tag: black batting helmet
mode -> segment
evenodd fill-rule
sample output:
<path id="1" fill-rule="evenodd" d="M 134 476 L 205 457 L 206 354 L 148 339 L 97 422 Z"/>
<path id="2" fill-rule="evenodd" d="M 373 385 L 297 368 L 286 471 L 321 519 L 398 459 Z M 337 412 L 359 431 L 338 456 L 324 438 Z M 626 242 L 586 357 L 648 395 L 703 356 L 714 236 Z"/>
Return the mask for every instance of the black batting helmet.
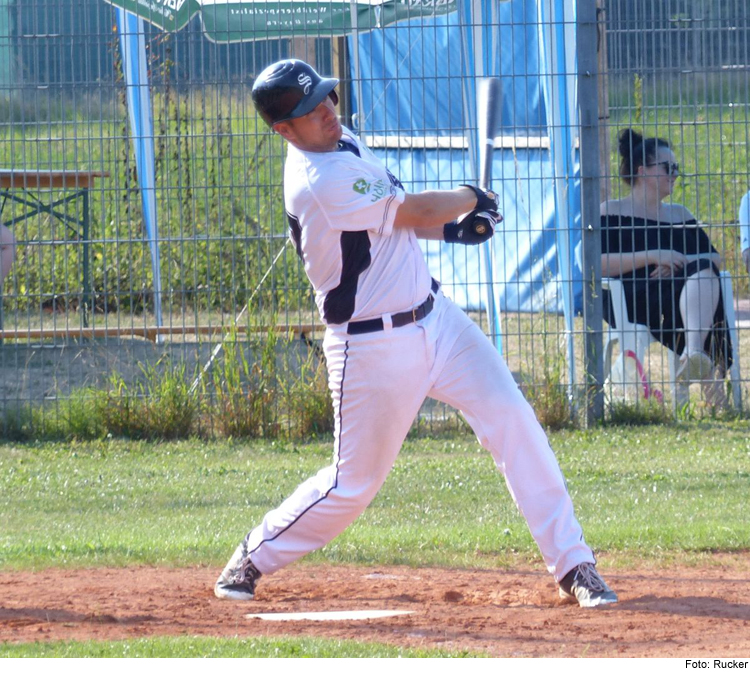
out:
<path id="1" fill-rule="evenodd" d="M 311 66 L 300 60 L 294 59 L 285 59 L 277 62 L 265 68 L 255 80 L 252 90 L 252 97 L 256 108 L 269 127 L 276 123 L 299 117 L 309 113 L 330 95 L 335 105 L 338 103 L 338 97 L 334 90 L 340 80 L 333 78 L 322 78 Z"/>

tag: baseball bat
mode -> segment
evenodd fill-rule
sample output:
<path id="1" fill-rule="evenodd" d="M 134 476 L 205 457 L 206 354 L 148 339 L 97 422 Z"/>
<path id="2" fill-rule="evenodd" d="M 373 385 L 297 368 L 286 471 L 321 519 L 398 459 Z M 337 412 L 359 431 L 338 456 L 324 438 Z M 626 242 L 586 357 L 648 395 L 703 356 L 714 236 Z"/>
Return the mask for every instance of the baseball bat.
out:
<path id="1" fill-rule="evenodd" d="M 478 158 L 478 185 L 486 190 L 490 185 L 492 161 L 494 150 L 494 138 L 500 126 L 502 107 L 502 91 L 499 77 L 480 78 L 477 84 L 477 114 L 479 154 Z M 483 253 L 487 278 L 487 313 L 490 325 L 491 337 L 496 349 L 502 354 L 502 340 L 500 322 L 496 308 L 493 279 L 493 251 L 491 242 L 485 242 Z M 488 231 L 490 226 L 486 225 L 483 231 Z"/>
<path id="2" fill-rule="evenodd" d="M 494 147 L 494 140 L 496 133 L 500 126 L 502 99 L 501 81 L 498 77 L 479 78 L 477 86 L 477 114 L 479 153 L 479 186 L 484 189 L 489 188 Z M 480 235 L 486 232 L 489 227 L 485 220 L 477 219 L 474 225 L 474 230 Z"/>

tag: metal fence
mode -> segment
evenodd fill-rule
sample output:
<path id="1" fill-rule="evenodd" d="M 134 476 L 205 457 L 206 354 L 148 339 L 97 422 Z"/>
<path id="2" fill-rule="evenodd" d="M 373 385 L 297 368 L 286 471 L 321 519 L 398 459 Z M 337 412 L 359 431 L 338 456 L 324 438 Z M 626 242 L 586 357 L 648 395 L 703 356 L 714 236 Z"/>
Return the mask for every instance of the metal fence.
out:
<path id="1" fill-rule="evenodd" d="M 727 319 L 733 330 L 728 337 L 734 349 L 734 365 L 726 374 L 727 405 L 741 409 L 747 374 L 741 366 L 747 359 L 748 286 L 747 273 L 741 254 L 741 234 L 738 217 L 741 200 L 750 188 L 747 148 L 749 126 L 748 111 L 750 96 L 748 41 L 750 30 L 748 4 L 729 0 L 650 3 L 637 0 L 633 2 L 611 1 L 602 4 L 603 48 L 606 55 L 600 89 L 602 200 L 627 198 L 633 191 L 623 183 L 618 172 L 617 134 L 625 127 L 669 141 L 681 173 L 667 202 L 681 205 L 700 223 L 723 260 L 720 266 Z M 680 388 L 671 385 L 678 363 L 667 348 L 657 343 L 650 346 L 650 355 L 641 361 L 646 375 L 667 397 L 680 396 Z M 633 361 L 626 375 L 637 384 L 630 392 L 644 394 Z M 709 400 L 706 410 L 711 411 L 711 382 L 698 387 Z M 712 287 L 709 281 L 701 284 L 707 298 Z M 691 326 L 685 325 L 685 338 L 690 338 Z M 642 347 L 650 341 L 645 333 Z"/>
<path id="2" fill-rule="evenodd" d="M 311 292 L 296 254 L 287 245 L 281 183 L 284 148 L 255 116 L 248 87 L 261 68 L 279 58 L 297 55 L 342 78 L 342 118 L 355 127 L 362 83 L 352 77 L 351 39 L 321 34 L 233 43 L 210 41 L 199 19 L 172 33 L 145 24 L 153 121 L 160 283 L 156 284 L 130 127 L 122 58 L 113 7 L 100 0 L 0 0 L 0 208 L 15 240 L 15 261 L 1 287 L 0 408 L 6 415 L 31 405 L 58 417 L 63 403 L 87 387 L 109 388 L 116 379 L 141 394 L 149 392 L 143 376 L 167 363 L 180 365 L 188 384 L 197 378 L 231 328 L 235 339 L 258 342 L 271 330 L 296 340 L 305 351 L 321 336 Z M 736 323 L 736 372 L 747 358 L 748 284 L 740 249 L 739 202 L 748 189 L 749 10 L 742 0 L 609 0 L 577 3 L 580 12 L 598 6 L 595 40 L 579 46 L 579 59 L 599 66 L 598 97 L 580 101 L 581 123 L 597 121 L 595 170 L 583 147 L 592 138 L 580 135 L 584 226 L 598 227 L 599 216 L 591 216 L 591 178 L 598 189 L 596 200 L 624 198 L 630 191 L 619 179 L 616 134 L 626 126 L 670 140 L 683 172 L 671 197 L 698 217 L 723 259 Z M 520 246 L 538 240 L 527 261 L 507 267 L 516 292 L 532 292 L 534 307 L 506 306 L 500 316 L 503 354 L 545 423 L 557 424 L 587 415 L 585 391 L 599 372 L 612 329 L 581 314 L 595 311 L 599 285 L 579 275 L 547 277 L 543 271 L 556 245 L 533 225 L 533 207 L 555 201 L 541 196 L 540 183 L 572 184 L 571 179 L 556 178 L 550 159 L 549 131 L 531 119 L 523 103 L 515 103 L 515 120 L 506 120 L 496 142 L 506 161 L 492 182 L 527 204 L 528 218 L 514 212 L 499 238 Z M 628 354 L 605 382 L 605 407 L 651 406 L 654 396 L 670 409 L 676 390 L 669 372 L 673 360 L 665 347 L 643 338 L 636 363 Z M 426 85 L 410 71 L 412 63 L 461 59 L 435 51 L 433 38 L 446 27 L 422 17 L 428 35 L 397 56 L 397 87 L 417 93 Z M 425 143 L 434 132 L 417 132 L 404 120 L 401 143 L 381 143 L 385 159 L 399 146 L 433 146 L 463 169 L 471 153 L 461 130 Z M 530 7 L 525 14 L 509 14 L 494 28 L 521 42 L 537 31 L 528 19 L 507 24 L 509 16 L 535 16 L 535 0 L 511 0 Z M 482 275 L 440 269 L 444 287 L 485 289 Z M 528 72 L 539 60 L 533 55 L 511 77 L 513 95 L 538 86 Z M 571 286 L 581 294 L 572 328 L 563 317 L 562 292 Z M 577 251 L 586 275 L 599 237 L 596 229 Z M 462 172 L 434 179 L 434 186 L 448 187 L 471 180 Z M 746 382 L 735 377 L 726 388 L 731 406 Z M 692 388 L 697 414 L 714 411 Z M 483 309 L 466 304 L 483 327 L 489 326 Z M 428 408 L 429 417 L 446 418 L 445 409 Z M 577 240 L 578 229 L 552 226 Z M 589 343 L 604 331 L 604 346 Z M 374 78 L 363 64 L 359 79 Z M 208 403 L 216 400 L 216 390 L 207 390 Z M 465 102 L 446 103 L 463 111 Z M 377 28 L 359 37 L 379 36 Z"/>

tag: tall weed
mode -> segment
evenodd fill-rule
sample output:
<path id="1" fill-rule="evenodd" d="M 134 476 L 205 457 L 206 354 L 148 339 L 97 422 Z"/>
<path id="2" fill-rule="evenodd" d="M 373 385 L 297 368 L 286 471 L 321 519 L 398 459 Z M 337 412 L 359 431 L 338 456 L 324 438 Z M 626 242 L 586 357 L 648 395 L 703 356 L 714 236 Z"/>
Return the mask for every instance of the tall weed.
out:
<path id="1" fill-rule="evenodd" d="M 264 342 L 251 344 L 238 341 L 235 330 L 224 343 L 220 361 L 214 366 L 213 377 L 216 399 L 212 405 L 215 430 L 222 436 L 239 438 L 250 437 L 273 437 L 278 435 L 279 426 L 274 416 L 277 408 L 276 359 L 276 348 L 277 334 L 270 330 Z M 247 346 L 254 360 L 248 358 Z"/>
<path id="2" fill-rule="evenodd" d="M 198 397 L 190 393 L 185 366 L 181 364 L 173 366 L 163 361 L 152 367 L 142 367 L 144 379 L 135 381 L 130 388 L 118 373 L 112 374 L 108 390 L 94 392 L 93 408 L 97 422 L 105 434 L 138 439 L 172 439 L 189 437 L 198 433 L 200 412 L 200 401 Z"/>
<path id="3" fill-rule="evenodd" d="M 291 369 L 283 377 L 289 381 L 284 395 L 285 399 L 288 432 L 291 439 L 304 439 L 330 433 L 334 430 L 334 414 L 328 386 L 327 370 L 323 354 L 316 343 L 310 341 L 300 356 L 298 377 Z"/>
<path id="4" fill-rule="evenodd" d="M 539 357 L 535 357 L 533 365 L 527 361 L 521 372 L 521 388 L 534 410 L 538 420 L 544 427 L 550 430 L 557 430 L 570 427 L 573 423 L 570 400 L 564 371 L 566 364 L 565 356 L 561 349 L 548 350 L 547 336 L 546 331 L 543 337 L 543 354 Z"/>

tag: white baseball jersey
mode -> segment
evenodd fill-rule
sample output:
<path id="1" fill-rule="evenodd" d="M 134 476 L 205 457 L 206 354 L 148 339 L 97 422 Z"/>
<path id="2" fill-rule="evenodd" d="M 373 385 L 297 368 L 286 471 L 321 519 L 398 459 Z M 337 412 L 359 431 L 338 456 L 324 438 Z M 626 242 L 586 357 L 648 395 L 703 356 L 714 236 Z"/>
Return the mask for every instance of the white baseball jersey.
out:
<path id="1" fill-rule="evenodd" d="M 405 311 L 424 301 L 429 294 L 431 280 L 414 231 L 393 229 L 394 215 L 405 197 L 403 187 L 376 156 L 345 127 L 342 140 L 358 151 L 360 156 L 347 149 L 320 153 L 301 151 L 290 145 L 284 172 L 285 202 L 293 240 L 315 291 L 316 302 L 323 320 L 330 326 Z"/>
<path id="2" fill-rule="evenodd" d="M 739 215 L 740 236 L 741 244 L 741 251 L 743 251 L 750 248 L 750 191 L 742 199 L 740 204 Z"/>

